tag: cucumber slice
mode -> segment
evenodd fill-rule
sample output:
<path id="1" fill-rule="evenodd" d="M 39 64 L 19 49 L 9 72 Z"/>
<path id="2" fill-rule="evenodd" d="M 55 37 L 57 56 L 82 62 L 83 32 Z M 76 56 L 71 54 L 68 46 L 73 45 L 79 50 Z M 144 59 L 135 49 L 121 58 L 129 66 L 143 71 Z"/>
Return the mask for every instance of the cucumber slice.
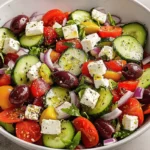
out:
<path id="1" fill-rule="evenodd" d="M 144 46 L 146 42 L 147 38 L 147 32 L 148 34 L 147 30 L 144 25 L 143 25 L 139 23 L 135 22 L 136 23 L 130 23 L 123 26 L 123 35 L 128 35 L 132 36 L 137 39 L 142 46 Z"/>
<path id="2" fill-rule="evenodd" d="M 2 27 L 1 29 L 0 27 L 0 49 L 4 48 L 3 47 L 4 42 L 5 38 L 14 38 L 12 39 L 17 40 L 16 36 L 14 34 L 10 29 Z"/>
<path id="3" fill-rule="evenodd" d="M 125 35 L 123 36 L 121 36 L 117 38 L 113 41 L 113 44 L 114 48 L 119 55 L 119 56 L 128 61 L 136 62 L 140 62 L 143 58 L 143 47 L 141 45 L 134 37 Z"/>
<path id="4" fill-rule="evenodd" d="M 17 61 L 12 71 L 12 77 L 15 84 L 18 85 L 27 84 L 28 82 L 28 80 L 27 75 L 26 75 L 31 66 L 35 65 L 38 61 L 39 63 L 39 59 L 35 56 L 29 55 L 25 55 L 21 57 L 17 60 Z"/>
<path id="5" fill-rule="evenodd" d="M 34 46 L 38 46 L 42 44 L 44 39 L 44 36 L 43 35 L 29 36 L 24 35 L 22 36 L 21 37 L 19 40 L 22 47 L 29 48 Z"/>
<path id="6" fill-rule="evenodd" d="M 100 97 L 94 109 L 88 109 L 87 112 L 89 115 L 96 116 L 100 116 L 107 112 L 108 111 L 110 106 L 112 103 L 113 96 L 112 95 L 109 89 L 107 89 L 101 88 L 100 91 Z"/>
<path id="7" fill-rule="evenodd" d="M 53 148 L 59 149 L 60 148 L 64 148 L 69 145 L 70 145 L 71 142 L 75 134 L 75 131 L 73 126 L 71 122 L 69 121 L 63 120 L 61 124 L 61 133 L 58 135 L 43 135 L 43 141 L 44 145 L 48 147 Z"/>
<path id="8" fill-rule="evenodd" d="M 44 103 L 45 107 L 51 106 L 56 107 L 60 105 L 62 103 L 66 101 L 70 101 L 69 90 L 61 87 L 52 87 L 46 95 L 45 98 L 45 105 Z"/>
<path id="9" fill-rule="evenodd" d="M 7 131 L 12 134 L 16 133 L 15 132 L 15 129 L 13 125 L 14 124 L 3 123 L 5 122 L 0 122 L 0 126 L 1 126 Z"/>
<path id="10" fill-rule="evenodd" d="M 86 21 L 92 21 L 91 16 L 89 12 L 84 10 L 76 10 L 70 14 L 70 19 L 74 20 L 77 24 L 79 24 Z"/>
<path id="11" fill-rule="evenodd" d="M 142 75 L 139 79 L 138 87 L 147 88 L 149 85 L 150 87 L 150 68 L 149 68 L 145 70 Z"/>
<path id="12" fill-rule="evenodd" d="M 59 64 L 62 69 L 66 71 L 68 71 L 73 74 L 77 76 L 78 75 L 81 73 L 81 67 L 83 63 L 87 61 L 87 54 L 82 50 L 73 48 L 69 48 L 69 49 L 65 51 L 62 55 L 59 60 Z"/>

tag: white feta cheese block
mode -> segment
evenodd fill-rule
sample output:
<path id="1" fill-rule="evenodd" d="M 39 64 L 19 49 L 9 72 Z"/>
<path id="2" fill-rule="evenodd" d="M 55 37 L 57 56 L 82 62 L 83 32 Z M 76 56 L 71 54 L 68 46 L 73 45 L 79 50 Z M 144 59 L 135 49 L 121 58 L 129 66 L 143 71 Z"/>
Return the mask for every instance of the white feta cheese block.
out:
<path id="1" fill-rule="evenodd" d="M 80 101 L 80 103 L 85 105 L 93 109 L 96 105 L 97 102 L 100 95 L 99 93 L 95 91 L 90 88 L 87 88 L 84 93 Z"/>
<path id="2" fill-rule="evenodd" d="M 25 32 L 26 36 L 30 36 L 39 35 L 43 34 L 43 28 L 44 30 L 43 21 L 31 21 L 33 22 L 28 22 L 26 26 Z"/>
<path id="3" fill-rule="evenodd" d="M 124 128 L 125 129 L 131 131 L 133 131 L 138 128 L 138 117 L 137 116 L 125 115 L 124 115 L 122 120 L 122 124 Z"/>
<path id="4" fill-rule="evenodd" d="M 11 53 L 15 53 L 19 50 L 20 46 L 20 43 L 17 41 L 11 38 L 6 38 L 4 42 L 3 48 L 3 52 L 4 54 Z"/>
<path id="5" fill-rule="evenodd" d="M 92 12 L 92 18 L 97 21 L 103 24 L 106 22 L 107 18 L 107 14 L 101 12 L 95 9 L 93 9 Z"/>
<path id="6" fill-rule="evenodd" d="M 112 60 L 114 57 L 114 52 L 112 47 L 108 46 L 104 46 L 101 50 L 99 54 L 99 58 L 100 57 L 106 56 L 107 60 Z"/>
<path id="7" fill-rule="evenodd" d="M 76 24 L 72 25 L 70 25 L 62 27 L 64 38 L 67 39 L 79 38 L 78 29 Z"/>
<path id="8" fill-rule="evenodd" d="M 100 60 L 98 61 L 90 62 L 88 65 L 88 69 L 91 76 L 98 75 L 104 75 L 105 74 L 107 69 L 103 61 L 104 60 Z"/>
<path id="9" fill-rule="evenodd" d="M 48 119 L 50 120 L 43 119 L 42 121 L 41 128 L 41 132 L 42 134 L 46 134 L 57 135 L 61 133 L 61 122 L 58 120 L 54 120 Z"/>
<path id="10" fill-rule="evenodd" d="M 104 79 L 102 75 L 94 75 L 94 79 L 93 77 L 94 81 L 95 88 L 97 88 L 97 89 L 101 87 L 105 87 L 108 88 L 109 86 L 109 80 L 108 79 Z"/>
<path id="11" fill-rule="evenodd" d="M 56 111 L 58 115 L 57 116 L 58 119 L 63 119 L 68 117 L 71 115 L 69 115 L 63 111 L 61 110 L 64 108 L 70 108 L 72 104 L 66 101 L 67 102 L 65 102 L 59 106 L 55 108 Z"/>
<path id="12" fill-rule="evenodd" d="M 84 51 L 87 52 L 93 49 L 95 46 L 101 39 L 98 35 L 97 33 L 92 33 L 94 34 L 91 34 L 85 37 L 81 42 L 82 46 Z"/>
<path id="13" fill-rule="evenodd" d="M 42 64 L 40 63 L 42 62 L 38 62 L 38 63 L 32 66 L 31 67 L 27 73 L 27 77 L 28 77 L 30 81 L 32 81 L 40 77 L 39 74 L 39 70 Z"/>
<path id="14" fill-rule="evenodd" d="M 55 24 L 53 26 L 54 30 L 56 28 L 62 28 L 62 25 L 58 24 L 60 23 L 55 22 Z"/>
<path id="15" fill-rule="evenodd" d="M 25 114 L 25 118 L 30 120 L 34 120 L 37 121 L 39 117 L 41 109 L 41 107 L 39 106 L 34 105 L 30 104 L 29 104 L 26 109 Z"/>

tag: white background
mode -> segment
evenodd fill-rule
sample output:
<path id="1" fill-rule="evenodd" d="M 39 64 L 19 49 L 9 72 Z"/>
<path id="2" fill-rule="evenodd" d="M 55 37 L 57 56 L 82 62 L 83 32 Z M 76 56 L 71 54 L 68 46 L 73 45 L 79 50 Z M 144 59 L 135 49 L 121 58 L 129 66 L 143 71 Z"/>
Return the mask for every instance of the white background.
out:
<path id="1" fill-rule="evenodd" d="M 115 150 L 150 150 L 150 128 L 149 130 L 144 133 L 144 134 L 140 136 L 136 139 L 132 141 L 131 142 L 126 144 L 122 146 L 118 149 Z M 1 135 L 0 136 L 0 150 L 26 150 L 22 148 L 8 140 Z M 146 5 L 146 6 L 150 8 L 150 0 L 138 0 L 141 2 Z M 0 0 L 0 4 L 6 1 L 4 0 Z M 150 19 L 150 18 L 146 18 L 149 19 Z M 124 9 L 123 11 L 125 11 Z M 121 0 L 120 1 L 121 3 Z"/>

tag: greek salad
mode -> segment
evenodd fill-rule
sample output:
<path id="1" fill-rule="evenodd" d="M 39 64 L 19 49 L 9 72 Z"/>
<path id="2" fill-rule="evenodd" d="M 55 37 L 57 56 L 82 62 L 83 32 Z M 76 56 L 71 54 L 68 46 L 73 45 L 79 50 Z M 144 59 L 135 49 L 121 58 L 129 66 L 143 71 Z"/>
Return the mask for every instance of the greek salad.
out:
<path id="1" fill-rule="evenodd" d="M 76 149 L 91 148 L 110 145 L 130 135 L 143 125 L 144 119 L 150 112 L 150 57 L 144 51 L 147 40 L 148 31 L 144 25 L 138 22 L 123 23 L 120 17 L 113 15 L 99 7 L 94 8 L 89 11 L 81 10 L 76 10 L 72 12 L 62 12 L 62 10 L 56 9 L 50 10 L 44 14 L 35 13 L 29 17 L 25 15 L 19 15 L 8 21 L 0 29 L 0 122 L 0 126 L 15 136 L 22 140 L 39 145 L 57 149 Z"/>

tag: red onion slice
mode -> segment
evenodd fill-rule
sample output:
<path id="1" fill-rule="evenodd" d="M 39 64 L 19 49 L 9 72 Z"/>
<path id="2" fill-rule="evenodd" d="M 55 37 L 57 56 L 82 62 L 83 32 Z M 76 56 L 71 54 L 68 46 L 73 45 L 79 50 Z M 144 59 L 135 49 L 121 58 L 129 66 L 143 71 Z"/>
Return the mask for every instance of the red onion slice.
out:
<path id="1" fill-rule="evenodd" d="M 43 62 L 44 62 L 44 53 L 41 52 L 40 55 L 40 61 Z"/>
<path id="2" fill-rule="evenodd" d="M 119 109 L 117 108 L 113 110 L 113 111 L 102 116 L 101 118 L 105 120 L 112 120 L 118 118 L 122 113 L 123 112 Z"/>
<path id="3" fill-rule="evenodd" d="M 104 145 L 104 146 L 112 144 L 118 141 L 117 140 L 116 138 L 109 138 L 111 139 L 107 139 L 103 141 Z"/>
<path id="4" fill-rule="evenodd" d="M 8 67 L 11 69 L 13 69 L 14 65 L 15 65 L 14 61 L 10 60 L 8 63 Z"/>
<path id="5" fill-rule="evenodd" d="M 9 20 L 1 27 L 10 28 L 10 25 L 12 21 L 14 18 L 13 18 Z"/>
<path id="6" fill-rule="evenodd" d="M 134 97 L 138 99 L 142 99 L 143 97 L 144 92 L 144 88 L 138 87 L 137 87 L 134 93 Z"/>
<path id="7" fill-rule="evenodd" d="M 115 26 L 121 27 L 125 25 L 125 23 L 120 23 Z"/>
<path id="8" fill-rule="evenodd" d="M 31 21 L 33 17 L 37 15 L 37 12 L 35 12 L 29 17 L 29 21 Z"/>
<path id="9" fill-rule="evenodd" d="M 64 18 L 62 25 L 63 26 L 65 26 L 67 22 L 67 18 Z"/>
<path id="10" fill-rule="evenodd" d="M 20 48 L 20 49 L 17 53 L 18 56 L 22 56 L 28 54 L 29 50 L 28 49 Z"/>
<path id="11" fill-rule="evenodd" d="M 150 62 L 150 56 L 147 57 L 142 60 L 142 64 L 145 65 Z"/>
<path id="12" fill-rule="evenodd" d="M 36 15 L 31 18 L 30 17 L 30 22 L 33 21 L 41 21 L 43 16 L 43 14 L 38 14 Z"/>
<path id="13" fill-rule="evenodd" d="M 90 51 L 91 55 L 96 57 L 96 55 L 97 57 L 100 52 L 100 48 L 98 47 L 93 47 L 95 48 Z"/>
<path id="14" fill-rule="evenodd" d="M 77 95 L 76 95 L 74 91 L 70 91 L 69 93 L 70 95 L 72 105 L 73 104 L 77 107 L 81 106 L 80 105 L 79 99 Z"/>
<path id="15" fill-rule="evenodd" d="M 97 11 L 101 11 L 99 12 L 106 14 L 106 10 L 102 7 L 95 7 L 97 8 L 93 8 L 96 9 Z"/>
<path id="16" fill-rule="evenodd" d="M 128 101 L 129 98 L 133 97 L 134 93 L 130 91 L 127 91 L 120 99 L 118 102 L 118 107 L 122 106 L 124 104 Z"/>
<path id="17" fill-rule="evenodd" d="M 109 22 L 105 22 L 104 25 L 105 26 L 110 26 L 110 23 Z"/>
<path id="18" fill-rule="evenodd" d="M 5 71 L 8 69 L 6 68 L 1 68 L 0 70 L 0 74 L 5 74 Z"/>
<path id="19" fill-rule="evenodd" d="M 116 25 L 121 23 L 121 21 L 122 21 L 120 17 L 115 15 L 112 15 L 112 18 L 115 20 L 116 24 Z"/>

